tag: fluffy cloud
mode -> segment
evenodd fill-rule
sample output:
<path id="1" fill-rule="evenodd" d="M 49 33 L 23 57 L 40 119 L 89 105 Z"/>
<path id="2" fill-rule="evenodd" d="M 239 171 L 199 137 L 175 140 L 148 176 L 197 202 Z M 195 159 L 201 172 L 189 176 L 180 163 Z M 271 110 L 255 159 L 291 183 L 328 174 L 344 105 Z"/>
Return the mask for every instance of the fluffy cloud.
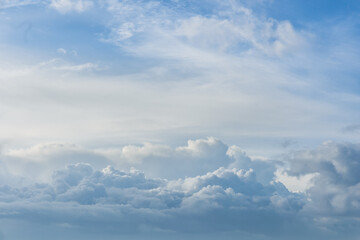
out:
<path id="1" fill-rule="evenodd" d="M 247 171 L 221 168 L 202 176 L 174 181 L 146 178 L 144 174 L 138 171 L 125 172 L 109 167 L 105 168 L 101 171 L 96 171 L 88 164 L 70 165 L 65 169 L 54 172 L 52 183 L 48 184 L 35 184 L 20 188 L 4 186 L 0 189 L 2 219 L 13 218 L 26 219 L 32 215 L 32 221 L 41 221 L 51 213 L 53 217 L 48 220 L 54 224 L 58 224 L 64 221 L 75 227 L 87 228 L 83 224 L 90 222 L 101 224 L 107 223 L 113 228 L 127 221 L 134 225 L 129 229 L 120 227 L 117 231 L 123 232 L 134 231 L 144 224 L 154 229 L 179 232 L 196 232 L 210 225 L 209 231 L 241 230 L 248 231 L 247 226 L 251 225 L 248 220 L 253 223 L 260 221 L 268 221 L 262 217 L 276 216 L 277 221 L 282 221 L 278 212 L 283 210 L 278 198 L 282 198 L 291 207 L 287 210 L 293 214 L 300 210 L 303 204 L 301 198 L 287 192 L 281 186 L 279 192 L 276 185 L 265 186 L 257 182 L 251 170 Z M 244 213 L 252 213 L 252 220 L 247 217 Z M 262 232 L 268 230 L 261 227 L 256 230 Z M 92 220 L 86 220 L 89 216 L 93 216 Z M 204 219 L 214 219 L 209 222 Z"/>
<path id="2" fill-rule="evenodd" d="M 286 156 L 286 161 L 289 165 L 286 172 L 289 176 L 298 177 L 311 176 L 311 185 L 306 188 L 305 195 L 311 200 L 304 206 L 304 211 L 317 216 L 317 223 L 330 231 L 354 231 L 359 224 L 358 219 L 360 211 L 360 180 L 359 176 L 360 166 L 360 148 L 358 144 L 342 143 L 326 142 L 315 149 L 295 151 Z"/>
<path id="3" fill-rule="evenodd" d="M 326 142 L 317 148 L 305 151 L 294 151 L 287 159 L 290 164 L 290 169 L 289 173 L 293 175 L 297 175 L 311 173 L 319 173 L 322 178 L 326 178 L 329 183 L 336 184 L 340 184 L 346 186 L 350 186 L 356 184 L 360 181 L 360 177 L 358 173 L 360 170 L 360 163 L 359 159 L 360 153 L 360 147 L 356 144 L 345 144 L 347 143 L 340 144 L 332 142 Z"/>
<path id="4" fill-rule="evenodd" d="M 264 145 L 271 146 L 271 151 L 286 138 L 315 142 L 335 136 L 342 140 L 337 130 L 357 119 L 358 98 L 327 79 L 343 79 L 342 83 L 352 84 L 358 70 L 357 39 L 345 32 L 334 34 L 339 38 L 323 41 L 328 36 L 319 34 L 319 43 L 309 42 L 309 36 L 289 21 L 272 19 L 241 5 L 239 1 L 126 1 L 53 0 L 44 2 L 61 13 L 53 15 L 53 10 L 34 7 L 5 12 L 6 8 L 35 3 L 40 1 L 8 1 L 1 1 L 3 63 L 0 72 L 0 102 L 3 151 L 0 161 L 0 230 L 6 239 L 45 239 L 67 238 L 64 234 L 70 234 L 69 239 L 118 239 L 120 235 L 127 239 L 159 239 L 188 238 L 189 234 L 196 239 L 341 239 L 356 239 L 359 234 L 359 146 L 354 144 L 326 143 L 316 149 L 297 151 L 278 159 L 248 156 L 239 146 L 230 146 L 215 138 L 191 140 L 179 147 L 172 147 L 189 136 L 203 136 L 209 133 L 255 146 L 256 155 L 269 156 Z M 24 53 L 29 57 L 42 55 L 51 60 L 24 66 L 17 61 L 9 64 L 11 58 L 26 61 Z M 113 64 L 111 71 L 99 73 L 103 68 L 90 56 L 104 56 L 98 62 Z M 59 53 L 70 62 L 55 58 L 44 51 L 56 52 L 60 46 L 64 47 Z M 66 144 L 50 144 L 45 142 L 75 142 L 88 147 Z M 357 132 L 357 125 L 349 125 L 343 130 Z M 77 15 L 96 5 L 98 11 Z M 104 42 L 118 45 L 121 50 L 106 46 Z M 308 30 L 316 31 L 325 28 L 310 26 Z M 80 54 L 70 54 L 68 49 L 76 49 Z M 45 143 L 21 149 L 17 146 L 29 146 L 41 142 Z M 45 41 L 43 53 L 36 52 Z M 346 29 L 348 25 L 340 25 L 335 28 Z M 6 143 L 13 144 L 10 151 Z M 32 49 L 31 54 L 23 49 Z M 15 52 L 11 46 L 19 47 Z M 314 44 L 307 50 L 307 44 Z"/>
<path id="5" fill-rule="evenodd" d="M 228 146 L 219 140 L 212 137 L 205 139 L 189 140 L 187 146 L 183 146 L 173 149 L 166 146 L 147 144 L 143 146 L 126 146 L 122 149 L 120 160 L 125 161 L 125 165 L 129 165 L 134 166 L 155 176 L 170 178 L 179 178 L 185 176 L 196 176 L 200 174 L 204 174 L 209 171 L 212 171 L 222 166 L 228 166 L 233 160 L 226 154 Z"/>
<path id="6" fill-rule="evenodd" d="M 75 164 L 79 162 L 87 163 L 93 166 L 97 171 L 109 165 L 113 165 L 120 168 L 129 170 L 133 167 L 142 171 L 146 172 L 149 177 L 157 177 L 171 179 L 182 178 L 186 176 L 191 177 L 202 175 L 215 170 L 221 167 L 228 167 L 247 170 L 254 169 L 257 175 L 257 179 L 262 183 L 267 183 L 272 180 L 276 168 L 272 161 L 261 160 L 256 158 L 252 159 L 238 146 L 228 146 L 220 140 L 213 137 L 209 137 L 204 139 L 189 140 L 185 146 L 172 147 L 165 145 L 146 143 L 142 145 L 127 145 L 118 148 L 96 149 L 88 149 L 72 144 L 58 144 L 54 143 L 40 144 L 28 148 L 8 149 L 5 153 L 3 158 L 4 164 L 12 174 L 19 175 L 26 177 L 37 176 L 40 180 L 48 179 L 52 172 L 64 166 L 64 164 Z"/>
<path id="7" fill-rule="evenodd" d="M 58 144 L 54 143 L 44 144 L 39 144 L 28 148 L 14 149 L 8 149 L 4 155 L 4 165 L 8 166 L 11 173 L 24 176 L 41 174 L 49 176 L 51 172 L 67 164 L 75 164 L 79 162 L 83 162 L 91 164 L 96 169 L 101 169 L 110 164 L 127 169 L 134 167 L 147 172 L 150 176 L 172 178 L 179 178 L 185 176 L 194 176 L 214 170 L 222 166 L 228 166 L 233 160 L 226 154 L 228 146 L 219 140 L 212 137 L 205 139 L 189 140 L 188 145 L 174 148 L 164 145 L 159 145 L 148 143 L 142 145 L 127 145 L 121 148 L 113 149 L 95 149 L 91 150 L 71 144 Z M 32 174 L 27 174 L 29 169 L 31 169 Z M 173 170 L 168 166 L 174 166 Z"/>
<path id="8" fill-rule="evenodd" d="M 295 234 L 301 238 L 337 238 L 346 231 L 352 236 L 357 233 L 360 194 L 359 179 L 357 175 L 360 151 L 358 145 L 327 142 L 316 149 L 295 151 L 276 161 L 250 157 L 237 146 L 229 146 L 214 138 L 189 140 L 188 145 L 175 148 L 162 145 L 146 144 L 142 146 L 127 145 L 118 151 L 125 154 L 116 161 L 122 160 L 140 167 L 147 161 L 163 171 L 167 169 L 159 167 L 167 161 L 173 161 L 171 166 L 180 169 L 182 176 L 177 179 L 168 179 L 157 177 L 150 177 L 140 170 L 120 170 L 111 166 L 103 167 L 99 165 L 95 167 L 86 162 L 86 155 L 82 156 L 83 163 L 76 163 L 76 158 L 65 167 L 52 167 L 51 179 L 41 183 L 34 181 L 23 181 L 17 184 L 4 182 L 0 189 L 0 221 L 11 225 L 8 221 L 24 221 L 30 224 L 43 224 L 45 220 L 48 228 L 60 229 L 66 227 L 85 233 L 90 230 L 97 234 L 103 231 L 103 225 L 110 231 L 109 236 L 129 234 L 135 237 L 146 233 L 159 234 L 159 238 L 185 234 L 215 235 L 236 232 L 245 238 L 254 239 L 260 234 L 265 239 L 296 239 Z M 64 152 L 68 152 L 68 157 L 77 156 L 72 154 L 86 151 L 73 145 L 50 145 L 10 151 L 3 161 L 10 157 L 25 158 L 20 164 L 31 162 L 46 162 L 55 156 L 64 158 Z M 187 158 L 188 163 L 193 162 L 192 168 L 202 168 L 196 173 L 179 167 L 184 164 L 181 158 Z M 300 190 L 296 193 L 289 191 L 285 186 L 297 185 Z M 311 184 L 305 187 L 301 184 L 310 180 Z M 115 159 L 109 160 L 103 156 L 111 164 L 116 164 Z M 99 152 L 88 150 L 88 156 Z M 206 168 L 200 167 L 208 161 Z M 216 167 L 221 164 L 225 167 Z"/>

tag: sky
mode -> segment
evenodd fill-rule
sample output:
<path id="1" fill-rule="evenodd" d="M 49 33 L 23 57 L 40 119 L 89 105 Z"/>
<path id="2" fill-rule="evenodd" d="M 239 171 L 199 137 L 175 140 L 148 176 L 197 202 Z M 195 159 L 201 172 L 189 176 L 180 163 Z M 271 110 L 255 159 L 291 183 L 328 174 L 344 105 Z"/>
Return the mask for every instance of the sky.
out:
<path id="1" fill-rule="evenodd" d="M 65 239 L 127 239 L 131 240 L 176 239 L 205 240 L 218 239 L 268 240 L 333 239 L 355 240 L 360 238 L 360 2 L 356 0 L 328 1 L 324 0 L 88 0 L 0 0 L 0 240 Z"/>

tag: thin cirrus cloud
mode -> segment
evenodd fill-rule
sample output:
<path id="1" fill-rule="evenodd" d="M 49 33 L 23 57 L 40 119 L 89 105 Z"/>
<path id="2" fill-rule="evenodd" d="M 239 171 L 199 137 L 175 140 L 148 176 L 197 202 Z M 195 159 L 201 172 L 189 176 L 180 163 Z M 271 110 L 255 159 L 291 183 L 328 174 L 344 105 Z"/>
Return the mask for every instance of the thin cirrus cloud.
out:
<path id="1" fill-rule="evenodd" d="M 275 141 L 280 145 L 284 138 L 296 138 L 319 143 L 332 137 L 339 139 L 352 139 L 351 135 L 345 135 L 340 131 L 344 126 L 353 124 L 354 112 L 350 106 L 357 106 L 358 98 L 346 88 L 333 92 L 334 82 L 324 80 L 330 71 L 334 71 L 333 76 L 341 76 L 342 58 L 351 52 L 344 48 L 343 54 L 338 54 L 337 47 L 330 45 L 328 50 L 322 52 L 317 49 L 322 36 L 316 36 L 312 29 L 295 27 L 290 21 L 272 19 L 235 1 L 218 2 L 209 0 L 209 8 L 193 2 L 111 1 L 94 1 L 81 11 L 65 11 L 58 13 L 56 6 L 85 6 L 87 1 L 52 1 L 44 11 L 59 31 L 55 31 L 38 19 L 31 19 L 25 14 L 20 21 L 27 22 L 31 20 L 31 29 L 27 31 L 28 41 L 22 44 L 38 49 L 37 38 L 46 48 L 42 56 L 28 64 L 20 63 L 14 52 L 16 60 L 7 59 L 0 71 L 5 85 L 2 102 L 17 99 L 4 104 L 3 132 L 7 139 L 17 138 L 23 145 L 34 144 L 39 140 L 91 143 L 92 139 L 105 146 L 110 141 L 124 144 L 157 140 L 165 142 L 177 139 L 186 140 L 191 133 L 195 138 L 213 135 L 236 142 L 240 139 L 244 145 L 250 137 L 260 142 Z M 49 32 L 63 41 L 41 39 L 39 32 Z M 338 26 L 332 30 L 334 42 L 339 37 Z M 103 56 L 99 59 L 88 59 L 86 54 Z M 6 22 L 18 26 L 17 20 L 10 18 Z M 64 18 L 74 20 L 71 26 L 63 22 Z M 56 54 L 60 48 L 62 53 L 70 50 L 76 54 Z M 347 65 L 352 72 L 356 66 Z M 84 109 L 81 113 L 76 109 L 80 106 Z M 15 37 L 22 34 L 16 33 L 8 35 Z M 54 44 L 51 55 L 48 50 Z M 90 17 L 100 21 L 89 21 Z M 171 140 L 166 135 L 174 136 Z M 257 148 L 255 143 L 250 148 Z M 36 111 L 28 110 L 35 107 Z"/>
<path id="2" fill-rule="evenodd" d="M 82 12 L 92 7 L 93 6 L 93 2 L 92 1 L 84 0 L 75 0 L 77 1 L 71 0 L 52 0 L 50 6 L 51 7 L 55 9 L 64 14 L 68 12 L 74 11 L 78 12 Z"/>
<path id="3" fill-rule="evenodd" d="M 8 8 L 19 7 L 29 5 L 41 4 L 41 0 L 4 0 L 0 2 L 0 9 L 4 9 Z"/>
<path id="4" fill-rule="evenodd" d="M 209 13 L 209 17 L 195 13 L 174 12 L 173 8 L 152 2 L 135 1 L 131 3 L 127 2 L 110 2 L 108 9 L 113 15 L 115 19 L 110 27 L 111 31 L 108 37 L 104 41 L 113 43 L 122 47 L 127 51 L 143 56 L 149 55 L 153 57 L 184 59 L 192 61 L 199 64 L 203 61 L 210 63 L 214 61 L 219 57 L 218 53 L 237 51 L 235 52 L 252 55 L 257 53 L 269 55 L 280 55 L 292 50 L 300 49 L 305 43 L 306 33 L 296 32 L 289 21 L 277 21 L 273 19 L 260 19 L 250 10 L 234 2 L 226 2 L 219 4 L 220 9 Z"/>

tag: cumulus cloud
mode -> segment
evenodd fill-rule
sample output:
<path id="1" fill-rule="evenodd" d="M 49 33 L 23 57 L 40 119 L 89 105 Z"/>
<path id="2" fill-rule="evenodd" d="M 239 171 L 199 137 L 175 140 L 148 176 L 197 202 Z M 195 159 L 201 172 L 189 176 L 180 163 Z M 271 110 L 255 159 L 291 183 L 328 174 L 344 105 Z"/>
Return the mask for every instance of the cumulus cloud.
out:
<path id="1" fill-rule="evenodd" d="M 164 145 L 146 143 L 141 146 L 131 145 L 127 145 L 120 149 L 112 149 L 96 150 L 96 152 L 103 154 L 113 160 L 117 166 L 126 167 L 135 167 L 146 172 L 151 176 L 172 179 L 180 178 L 184 176 L 196 176 L 200 174 L 204 174 L 209 171 L 212 171 L 222 166 L 228 166 L 233 160 L 226 154 L 228 146 L 220 140 L 213 137 L 205 139 L 189 140 L 186 146 L 181 146 L 174 148 Z"/>
<path id="2" fill-rule="evenodd" d="M 276 171 L 278 165 L 282 165 L 281 161 L 276 161 L 254 156 L 255 157 L 248 156 L 245 151 L 244 151 L 238 146 L 234 145 L 229 147 L 226 154 L 233 159 L 229 166 L 234 167 L 238 169 L 254 169 L 258 180 L 263 183 L 267 183 L 273 180 L 274 176 L 274 172 Z"/>
<path id="3" fill-rule="evenodd" d="M 168 146 L 147 144 L 140 146 L 129 145 L 123 147 L 119 153 L 124 152 L 123 160 L 140 168 L 146 161 L 164 171 L 160 166 L 167 162 L 171 162 L 171 166 L 179 169 L 182 176 L 176 179 L 167 179 L 163 177 L 149 177 L 147 173 L 134 168 L 123 170 L 113 166 L 117 161 L 107 159 L 105 155 L 96 161 L 111 164 L 107 166 L 94 166 L 86 160 L 94 154 L 100 154 L 97 150 L 85 150 L 74 145 L 48 145 L 9 151 L 2 158 L 3 166 L 8 165 L 6 158 L 25 158 L 18 165 L 34 162 L 45 162 L 55 158 L 64 158 L 63 165 L 52 166 L 51 177 L 42 181 L 24 181 L 17 184 L 2 182 L 0 189 L 0 221 L 18 220 L 42 223 L 46 218 L 47 225 L 57 228 L 66 226 L 86 232 L 93 225 L 92 231 L 100 233 L 105 225 L 114 234 L 130 234 L 150 232 L 169 237 L 173 233 L 180 234 L 214 234 L 236 232 L 251 239 L 260 234 L 266 239 L 295 239 L 294 234 L 300 239 L 305 237 L 336 238 L 345 229 L 355 235 L 360 204 L 359 203 L 360 193 L 358 171 L 360 151 L 358 145 L 327 142 L 315 149 L 293 151 L 276 161 L 249 156 L 237 146 L 228 146 L 216 138 L 189 140 L 187 145 L 174 148 Z M 184 163 L 181 158 L 187 158 L 187 164 L 193 163 L 192 168 L 201 168 L 198 173 L 181 168 Z M 74 158 L 64 167 L 66 161 L 65 152 L 69 153 L 68 158 Z M 74 153 L 80 153 L 81 158 L 76 158 Z M 156 163 L 155 158 L 163 159 Z"/>
<path id="4" fill-rule="evenodd" d="M 60 59 L 54 59 L 29 66 L 2 67 L 0 71 L 1 89 L 1 132 L 4 139 L 11 138 L 15 147 L 3 150 L 0 161 L 0 225 L 5 239 L 26 239 L 26 236 L 9 237 L 7 223 L 35 226 L 60 232 L 96 233 L 118 239 L 120 234 L 144 233 L 143 239 L 156 237 L 146 233 L 171 234 L 197 234 L 206 239 L 332 239 L 344 239 L 344 231 L 349 234 L 349 240 L 359 235 L 359 146 L 355 144 L 326 143 L 315 149 L 295 151 L 282 157 L 263 157 L 249 156 L 240 146 L 231 146 L 213 137 L 191 140 L 181 146 L 173 147 L 174 142 L 182 141 L 189 132 L 193 136 L 218 133 L 228 139 L 255 141 L 257 155 L 269 156 L 259 139 L 266 139 L 271 146 L 280 145 L 284 137 L 327 138 L 337 126 L 352 122 L 356 113 L 347 106 L 347 102 L 358 103 L 355 96 L 331 94 L 330 102 L 327 89 L 318 89 L 319 80 L 326 75 L 331 67 L 343 68 L 341 61 L 346 58 L 351 70 L 357 57 L 349 58 L 346 52 L 332 49 L 320 57 L 306 51 L 309 36 L 289 21 L 272 19 L 243 6 L 237 1 L 144 1 L 127 1 L 51 0 L 50 7 L 60 12 L 49 26 L 63 26 L 62 14 L 83 12 L 95 6 L 106 12 L 106 16 L 94 14 L 95 22 L 87 21 L 76 14 L 68 14 L 69 22 L 76 20 L 89 27 L 83 30 L 105 42 L 119 46 L 121 55 L 133 54 L 137 63 L 133 74 L 114 71 L 107 75 L 95 75 L 104 68 L 88 59 L 82 62 L 66 62 Z M 99 43 L 99 50 L 86 38 L 84 49 L 97 49 L 88 56 L 94 56 L 106 49 Z M 16 7 L 33 1 L 2 1 L 0 8 Z M 72 41 L 57 50 L 64 57 L 71 57 Z M 90 148 L 69 144 L 47 143 L 53 141 L 82 142 Z M 357 125 L 349 125 L 344 132 L 357 131 Z M 19 18 L 4 14 L 4 22 Z M 169 145 L 165 144 L 165 136 L 173 135 Z M 347 56 L 333 58 L 331 51 Z M 122 65 L 128 59 L 119 57 Z M 34 16 L 25 11 L 23 16 Z M 31 146 L 41 141 L 46 143 Z M 101 23 L 93 25 L 99 18 Z M 343 42 L 339 37 L 335 43 Z"/>
<path id="5" fill-rule="evenodd" d="M 244 224 L 250 219 L 243 213 L 252 213 L 252 223 L 264 221 L 263 217 L 270 214 L 276 217 L 280 228 L 282 224 L 278 211 L 282 211 L 278 198 L 283 198 L 289 207 L 288 212 L 297 213 L 303 205 L 301 198 L 285 191 L 281 187 L 279 192 L 276 185 L 265 186 L 257 182 L 251 171 L 228 169 L 221 168 L 202 176 L 174 181 L 147 178 L 143 173 L 135 170 L 128 172 L 117 170 L 109 166 L 100 171 L 95 171 L 90 165 L 79 163 L 54 172 L 52 183 L 48 184 L 35 184 L 20 188 L 15 188 L 8 186 L 3 186 L 0 191 L 2 213 L 1 218 L 26 218 L 33 215 L 32 221 L 41 221 L 49 214 L 56 214 L 49 220 L 54 224 L 62 223 L 66 219 L 69 224 L 78 227 L 87 228 L 81 225 L 89 221 L 102 224 L 106 221 L 112 228 L 127 221 L 134 225 L 129 229 L 120 227 L 117 231 L 124 232 L 135 231 L 144 224 L 156 229 L 179 232 L 196 232 L 206 226 L 211 226 L 208 231 L 240 230 L 254 232 L 246 228 L 250 223 Z M 256 231 L 266 232 L 269 230 L 259 227 Z M 95 217 L 91 220 L 86 220 L 90 215 Z M 204 220 L 212 218 L 211 222 Z"/>
<path id="6" fill-rule="evenodd" d="M 136 168 L 146 172 L 149 176 L 173 179 L 181 178 L 185 176 L 193 177 L 199 175 L 212 171 L 224 166 L 228 167 L 231 163 L 233 167 L 237 167 L 248 169 L 256 166 L 255 161 L 251 161 L 249 157 L 238 147 L 235 149 L 243 154 L 244 158 L 238 158 L 235 154 L 233 149 L 231 154 L 229 147 L 220 140 L 213 137 L 209 137 L 205 139 L 188 140 L 187 145 L 173 148 L 166 145 L 147 143 L 140 145 L 126 145 L 120 148 L 96 149 L 88 149 L 72 144 L 49 143 L 45 144 L 39 144 L 26 148 L 22 148 L 8 149 L 4 155 L 4 163 L 14 174 L 28 176 L 26 169 L 31 169 L 39 174 L 49 176 L 51 172 L 66 164 L 74 164 L 80 162 L 89 163 L 98 170 L 103 168 L 109 164 L 126 169 Z"/>
<path id="7" fill-rule="evenodd" d="M 332 142 L 326 142 L 317 148 L 305 151 L 294 151 L 292 155 L 290 155 L 288 159 L 291 165 L 289 173 L 293 175 L 312 173 L 319 173 L 333 183 L 348 185 L 352 185 L 358 183 L 360 180 L 360 176 L 357 174 L 360 169 L 360 163 L 359 159 L 360 153 L 360 147 L 356 144 L 345 144 L 347 143 L 340 144 Z"/>
<path id="8" fill-rule="evenodd" d="M 320 225 L 324 225 L 330 230 L 339 229 L 341 218 L 345 218 L 355 226 L 358 222 L 357 217 L 360 212 L 359 198 L 360 194 L 359 190 L 360 182 L 359 174 L 360 168 L 360 148 L 358 144 L 342 143 L 326 142 L 315 149 L 296 151 L 286 157 L 289 167 L 286 171 L 286 175 L 299 178 L 306 176 L 311 176 L 311 185 L 307 187 L 305 193 L 311 200 L 305 206 L 304 211 L 315 212 L 321 215 L 325 215 L 323 220 L 320 218 L 318 222 Z M 341 227 L 352 229 L 351 224 L 346 224 Z M 331 225 L 327 226 L 331 221 L 334 225 L 338 221 L 339 226 Z"/>
<path id="9" fill-rule="evenodd" d="M 185 146 L 181 146 L 174 148 L 164 145 L 146 143 L 140 146 L 134 145 L 127 145 L 120 149 L 99 149 L 94 151 L 98 153 L 102 154 L 112 160 L 116 166 L 126 168 L 135 167 L 145 172 L 150 176 L 171 179 L 181 178 L 185 176 L 194 177 L 217 169 L 221 167 L 228 167 L 242 169 L 256 169 L 258 180 L 263 183 L 267 183 L 272 180 L 276 169 L 273 161 L 249 157 L 239 146 L 229 146 L 217 138 L 211 137 L 204 139 L 189 140 Z"/>

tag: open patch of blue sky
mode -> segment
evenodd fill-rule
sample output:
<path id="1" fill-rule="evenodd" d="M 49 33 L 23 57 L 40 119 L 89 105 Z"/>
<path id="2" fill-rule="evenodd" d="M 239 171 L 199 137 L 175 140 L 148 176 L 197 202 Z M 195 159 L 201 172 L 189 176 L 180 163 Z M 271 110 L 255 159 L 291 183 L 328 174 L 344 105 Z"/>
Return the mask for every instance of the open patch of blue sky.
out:
<path id="1" fill-rule="evenodd" d="M 311 24 L 318 23 L 323 21 L 326 22 L 338 20 L 344 18 L 348 18 L 352 16 L 358 16 L 360 8 L 359 2 L 355 0 L 345 1 L 328 1 L 324 0 L 306 1 L 274 0 L 276 1 L 264 1 L 268 3 L 266 6 L 266 11 L 270 16 L 280 20 L 289 20 L 296 25 Z"/>

